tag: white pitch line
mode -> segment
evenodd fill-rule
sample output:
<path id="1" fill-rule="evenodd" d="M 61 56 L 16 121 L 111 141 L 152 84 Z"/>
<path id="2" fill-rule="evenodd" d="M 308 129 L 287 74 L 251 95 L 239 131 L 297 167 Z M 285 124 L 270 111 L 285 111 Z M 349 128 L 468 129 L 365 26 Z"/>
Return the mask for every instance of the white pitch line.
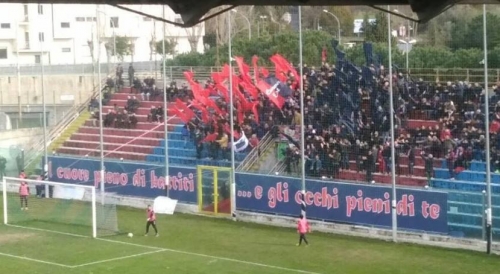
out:
<path id="1" fill-rule="evenodd" d="M 153 251 L 145 252 L 138 254 L 120 257 L 109 259 L 97 261 L 92 262 L 78 265 L 71 266 L 71 268 L 76 268 L 93 265 L 104 263 L 121 260 L 137 257 L 162 252 L 166 252 L 166 250 L 157 250 Z"/>
<path id="2" fill-rule="evenodd" d="M 0 256 L 3 256 L 17 259 L 30 261 L 44 264 L 61 267 L 66 268 L 72 268 L 72 266 L 51 262 L 42 260 L 35 259 L 27 257 L 12 255 L 13 254 L 0 253 Z"/>
<path id="3" fill-rule="evenodd" d="M 320 274 L 322 273 L 289 268 L 282 267 L 247 261 L 223 257 L 208 255 L 197 253 L 165 248 L 144 245 L 120 241 L 100 238 L 94 238 L 97 240 L 126 245 L 138 247 L 151 249 L 155 249 L 155 251 L 150 253 L 161 252 L 169 252 L 188 255 L 193 256 L 203 257 L 213 259 L 232 262 L 249 265 L 285 271 L 290 272 L 306 274 Z M 75 234 L 60 232 L 49 230 L 19 226 L 13 225 L 9 225 L 9 226 L 40 231 L 65 235 L 83 238 L 90 238 L 92 237 Z M 48 262 L 35 260 L 36 259 L 29 259 L 33 261 L 56 265 L 68 268 L 75 268 L 75 267 Z M 14 255 L 2 254 L 0 252 L 0 255 L 12 256 Z M 23 257 L 17 257 L 20 259 L 26 259 Z M 131 256 L 139 256 L 139 254 Z M 109 260 L 115 260 L 114 258 Z"/>
<path id="4" fill-rule="evenodd" d="M 90 236 L 86 236 L 77 234 L 61 232 L 51 230 L 36 228 L 22 226 L 7 224 L 7 226 L 13 227 L 26 229 L 30 230 L 46 232 L 58 234 L 70 236 L 82 238 L 91 238 Z"/>
<path id="5" fill-rule="evenodd" d="M 308 274 L 321 274 L 321 273 L 302 270 L 282 267 L 271 265 L 241 260 L 223 257 L 209 255 L 198 253 L 191 252 L 172 249 L 164 248 L 158 248 L 158 251 L 163 251 L 194 256 L 202 257 L 219 260 L 224 261 L 232 262 L 249 265 L 256 266 L 284 271 L 297 273 Z M 126 242 L 118 241 L 114 240 L 97 238 L 97 240 L 120 244 L 129 245 L 145 248 L 156 248 L 150 246 L 130 243 Z"/>

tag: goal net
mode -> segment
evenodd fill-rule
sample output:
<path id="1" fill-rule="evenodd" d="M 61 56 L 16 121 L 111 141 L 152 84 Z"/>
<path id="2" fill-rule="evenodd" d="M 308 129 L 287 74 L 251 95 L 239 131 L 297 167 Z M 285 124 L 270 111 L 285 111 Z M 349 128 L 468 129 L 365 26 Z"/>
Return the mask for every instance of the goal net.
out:
<path id="1" fill-rule="evenodd" d="M 111 205 L 96 203 L 96 188 L 92 186 L 59 183 L 46 181 L 22 179 L 18 178 L 4 177 L 2 184 L 4 223 L 8 225 L 23 227 L 56 232 L 67 234 L 75 234 L 84 236 L 101 237 L 114 235 L 118 233 L 118 225 L 117 220 L 116 205 Z M 21 188 L 23 181 L 28 188 L 29 192 L 25 200 L 22 198 L 24 194 Z"/>

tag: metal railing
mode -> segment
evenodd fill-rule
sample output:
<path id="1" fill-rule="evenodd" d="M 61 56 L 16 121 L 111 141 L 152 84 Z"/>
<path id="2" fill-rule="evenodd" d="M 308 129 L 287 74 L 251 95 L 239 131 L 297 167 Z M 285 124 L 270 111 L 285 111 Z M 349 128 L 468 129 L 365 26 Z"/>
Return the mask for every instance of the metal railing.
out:
<path id="1" fill-rule="evenodd" d="M 449 81 L 453 82 L 458 81 L 465 81 L 473 83 L 477 82 L 481 84 L 484 80 L 484 69 L 468 69 L 456 68 L 452 69 L 442 68 L 410 68 L 410 74 L 413 79 L 417 79 L 421 78 L 423 81 L 445 83 Z M 166 74 L 168 81 L 184 81 L 184 71 L 190 71 L 194 73 L 196 78 L 201 81 L 210 77 L 213 72 L 221 71 L 221 67 L 178 66 L 174 67 L 166 67 Z M 157 71 L 149 69 L 142 65 L 142 69 L 137 67 L 135 76 L 139 78 L 144 78 L 148 76 L 160 79 L 162 75 L 161 68 L 157 66 Z M 490 86 L 500 81 L 500 69 L 489 69 L 488 71 Z M 273 73 L 275 68 L 268 67 L 269 72 Z M 407 73 L 404 70 L 403 73 Z"/>
<path id="2" fill-rule="evenodd" d="M 484 81 L 484 69 L 478 68 L 410 68 L 410 74 L 415 78 L 421 78 L 425 81 L 434 82 L 461 81 L 476 82 L 480 82 Z M 195 75 L 197 79 L 202 80 L 209 77 L 214 72 L 221 71 L 222 67 L 216 66 L 166 66 L 166 75 L 169 80 L 175 80 L 179 81 L 184 79 L 183 71 L 192 71 Z M 86 64 L 45 65 L 44 72 L 49 75 L 66 74 L 91 74 L 98 70 L 89 63 Z M 158 79 L 162 77 L 162 60 L 155 61 L 134 62 L 135 76 L 142 78 L 148 76 L 152 76 Z M 41 65 L 21 65 L 20 70 L 22 75 L 39 75 L 41 72 Z M 17 75 L 17 66 L 13 63 L 12 65 L 0 66 L 0 75 Z M 500 68 L 488 69 L 490 84 L 500 81 Z M 113 75 L 115 74 L 115 67 L 117 63 L 101 62 L 101 71 L 106 71 Z M 124 74 L 127 74 L 128 64 L 123 62 Z M 273 72 L 274 68 L 268 67 L 269 72 Z"/>
<path id="3" fill-rule="evenodd" d="M 248 171 L 254 164 L 258 162 L 262 153 L 263 152 L 270 148 L 270 146 L 274 144 L 274 139 L 271 131 L 269 131 L 260 141 L 257 147 L 252 150 L 236 169 L 236 171 Z"/>
<path id="4" fill-rule="evenodd" d="M 47 148 L 55 140 L 70 126 L 72 122 L 76 120 L 80 115 L 83 112 L 87 109 L 91 99 L 96 96 L 97 96 L 100 91 L 98 86 L 94 86 L 92 94 L 80 105 L 74 105 L 68 110 L 60 121 L 54 126 L 49 129 L 47 139 Z M 42 137 L 24 149 L 25 155 L 25 167 L 30 165 L 39 158 L 44 149 L 44 141 Z M 103 83 L 105 82 L 106 76 L 103 81 Z"/>

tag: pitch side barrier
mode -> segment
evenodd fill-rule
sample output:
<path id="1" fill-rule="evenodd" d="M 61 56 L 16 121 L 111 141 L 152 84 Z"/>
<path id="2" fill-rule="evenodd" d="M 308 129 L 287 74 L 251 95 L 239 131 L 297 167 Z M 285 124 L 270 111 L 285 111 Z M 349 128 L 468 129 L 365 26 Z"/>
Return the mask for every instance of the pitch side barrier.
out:
<path id="1" fill-rule="evenodd" d="M 385 239 L 391 239 L 391 225 L 390 188 L 386 186 L 342 183 L 318 180 L 306 180 L 306 188 L 305 201 L 307 205 L 307 215 L 316 231 L 328 232 Z M 150 163 L 123 162 L 106 160 L 105 185 L 108 200 L 120 205 L 142 208 L 158 196 L 164 196 L 168 186 L 170 198 L 178 200 L 177 210 L 186 213 L 200 213 L 198 201 L 202 195 L 198 191 L 198 176 L 212 176 L 209 174 L 199 173 L 196 168 L 169 166 L 169 185 L 165 187 L 164 167 Z M 464 238 L 449 237 L 448 214 L 448 192 L 428 189 L 397 188 L 397 205 L 399 241 L 448 247 L 470 249 L 483 251 L 485 247 L 484 241 Z M 236 188 L 230 198 L 236 201 L 236 216 L 237 220 L 289 227 L 294 227 L 296 219 L 300 213 L 300 204 L 301 183 L 299 178 L 242 173 L 236 173 Z M 76 184 L 95 185 L 100 184 L 99 168 L 100 164 L 98 160 L 65 156 L 50 156 L 49 161 L 49 176 L 51 181 Z M 494 250 L 500 252 L 500 245 L 493 245 Z M 212 178 L 202 178 L 209 183 Z"/>

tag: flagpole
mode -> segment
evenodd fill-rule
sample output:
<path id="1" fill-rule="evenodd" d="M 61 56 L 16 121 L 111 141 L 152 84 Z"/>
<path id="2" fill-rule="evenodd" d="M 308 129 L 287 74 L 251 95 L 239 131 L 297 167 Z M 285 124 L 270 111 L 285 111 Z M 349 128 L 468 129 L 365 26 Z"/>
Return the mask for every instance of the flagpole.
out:
<path id="1" fill-rule="evenodd" d="M 99 144 L 100 150 L 100 177 L 101 199 L 101 204 L 105 205 L 104 204 L 105 196 L 105 189 L 104 174 L 105 170 L 104 161 L 104 141 L 103 134 L 104 136 L 103 123 L 103 107 L 102 102 L 103 98 L 102 94 L 101 67 L 100 59 L 101 55 L 100 34 L 100 21 L 99 14 L 98 5 L 96 5 L 96 37 L 98 53 L 97 54 L 98 79 L 99 99 L 99 128 L 100 146 Z"/>
<path id="2" fill-rule="evenodd" d="M 484 64 L 485 98 L 485 120 L 486 142 L 485 146 L 486 152 L 486 176 L 487 208 L 486 213 L 487 221 L 486 225 L 487 241 L 487 253 L 490 254 L 491 252 L 492 236 L 492 207 L 491 184 L 491 174 L 490 151 L 490 132 L 489 121 L 490 123 L 489 114 L 489 94 L 488 81 L 489 83 L 488 74 L 488 58 L 487 35 L 487 19 L 486 6 L 484 3 L 483 8 L 483 36 L 484 58 Z"/>
<path id="3" fill-rule="evenodd" d="M 301 136 L 301 174 L 302 196 L 301 211 L 301 215 L 306 216 L 305 193 L 306 189 L 305 160 L 305 124 L 304 119 L 305 121 L 304 100 L 304 83 L 302 75 L 303 75 L 303 47 L 302 24 L 302 13 L 301 6 L 298 7 L 299 41 L 299 69 L 300 71 L 299 76 L 302 79 L 296 79 L 300 81 L 300 102 L 301 122 L 300 126 Z"/>
<path id="4" fill-rule="evenodd" d="M 388 52 L 389 70 L 389 76 L 390 114 L 390 135 L 391 139 L 390 143 L 391 149 L 391 166 L 392 170 L 391 174 L 392 190 L 392 233 L 393 241 L 397 243 L 397 216 L 396 207 L 397 203 L 396 192 L 396 178 L 395 174 L 396 170 L 395 159 L 395 155 L 394 116 L 393 91 L 393 82 L 392 78 L 393 73 L 392 68 L 392 39 L 391 18 L 391 14 L 387 12 L 388 16 L 388 46 L 389 54 Z M 390 10 L 390 6 L 388 6 L 388 10 Z"/>
<path id="5" fill-rule="evenodd" d="M 229 82 L 230 116 L 231 142 L 230 141 L 231 146 L 230 150 L 231 152 L 231 205 L 232 217 L 235 218 L 236 204 L 235 196 L 236 192 L 235 173 L 235 151 L 234 142 L 235 144 L 234 135 L 234 116 L 233 79 L 232 80 L 233 75 L 232 56 L 231 21 L 231 12 L 227 12 L 228 16 L 228 39 L 229 39 L 228 43 L 229 63 Z"/>
<path id="6" fill-rule="evenodd" d="M 168 140 L 168 114 L 167 93 L 167 89 L 166 80 L 167 82 L 166 73 L 166 58 L 165 47 L 166 25 L 163 21 L 163 30 L 162 49 L 163 61 L 162 65 L 163 75 L 162 74 L 163 82 L 163 89 L 164 95 L 163 93 L 164 101 L 163 100 L 164 108 L 164 135 L 165 139 L 164 148 L 164 156 L 165 158 L 164 162 L 165 174 L 165 182 L 166 194 L 169 198 L 169 187 L 170 182 L 169 169 L 169 154 L 168 147 L 169 149 Z M 162 4 L 162 13 L 164 19 L 165 17 L 165 8 Z"/>

